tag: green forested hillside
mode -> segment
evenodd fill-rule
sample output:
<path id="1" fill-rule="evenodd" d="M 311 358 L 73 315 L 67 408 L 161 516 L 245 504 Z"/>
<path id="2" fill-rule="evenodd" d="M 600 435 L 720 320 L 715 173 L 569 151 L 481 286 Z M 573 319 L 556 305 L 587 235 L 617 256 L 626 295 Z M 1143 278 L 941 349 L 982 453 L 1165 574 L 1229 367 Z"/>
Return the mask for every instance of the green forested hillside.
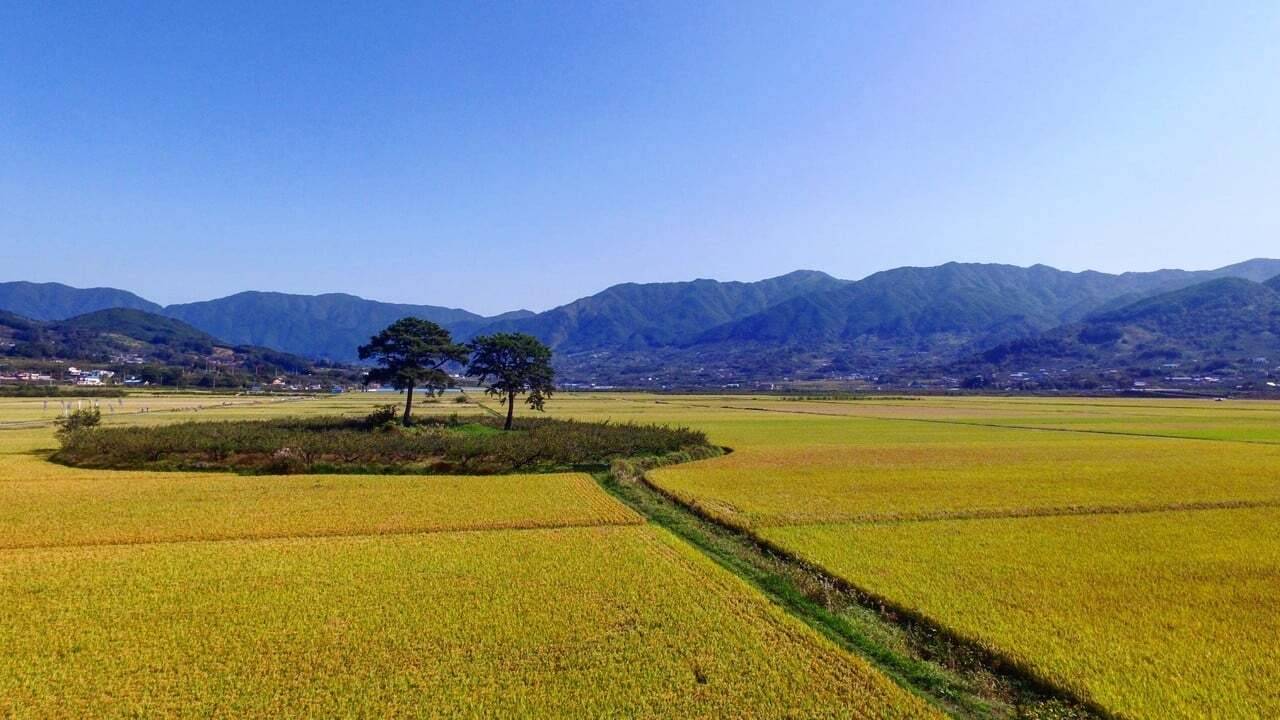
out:
<path id="1" fill-rule="evenodd" d="M 116 308 L 96 311 L 58 322 L 43 322 L 0 311 L 0 354 L 15 362 L 61 361 L 100 365 L 140 366 L 147 365 L 197 368 L 207 371 L 211 368 L 231 369 L 253 367 L 255 371 L 305 373 L 311 371 L 312 363 L 304 358 L 272 349 L 228 343 L 174 319 L 130 308 Z"/>
<path id="2" fill-rule="evenodd" d="M 164 313 L 230 342 L 275 348 L 311 357 L 342 361 L 354 361 L 356 348 L 379 330 L 402 317 L 415 316 L 445 325 L 482 320 L 481 316 L 464 310 L 423 305 L 412 305 L 376 302 L 346 294 L 300 295 L 269 292 L 245 292 L 215 300 L 168 306 Z"/>
<path id="3" fill-rule="evenodd" d="M 687 282 L 641 284 L 631 283 L 613 286 L 597 294 L 531 317 L 492 324 L 479 330 L 485 332 L 497 330 L 526 332 L 537 336 L 555 348 L 567 351 L 604 348 L 619 349 L 655 348 L 685 343 L 710 329 L 759 312 L 786 300 L 821 292 L 848 284 L 823 273 L 811 271 L 797 271 L 782 276 L 756 282 L 721 282 L 704 279 Z"/>
<path id="4" fill-rule="evenodd" d="M 132 293 L 112 288 L 75 288 L 59 283 L 37 283 L 16 281 L 0 283 L 0 309 L 24 317 L 42 321 L 61 320 L 97 310 L 109 308 L 130 308 L 159 313 L 161 307 Z"/>
<path id="5" fill-rule="evenodd" d="M 1148 298 L 1114 310 L 1093 314 L 1081 322 L 1065 325 L 1037 336 L 1005 343 L 984 352 L 972 362 L 986 363 L 1001 370 L 1036 368 L 1093 368 L 1101 370 L 1150 371 L 1161 367 L 1169 374 L 1206 373 L 1261 364 L 1280 364 L 1280 296 L 1275 281 L 1263 284 L 1237 278 L 1224 278 Z"/>

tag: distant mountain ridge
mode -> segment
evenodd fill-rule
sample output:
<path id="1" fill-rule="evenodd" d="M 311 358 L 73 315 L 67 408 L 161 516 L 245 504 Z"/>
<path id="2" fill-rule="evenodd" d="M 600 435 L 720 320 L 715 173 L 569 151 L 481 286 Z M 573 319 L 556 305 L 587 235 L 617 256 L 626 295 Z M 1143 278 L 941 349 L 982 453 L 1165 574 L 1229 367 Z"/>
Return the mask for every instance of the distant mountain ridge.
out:
<path id="1" fill-rule="evenodd" d="M 971 370 L 986 364 L 986 372 L 1051 368 L 1068 369 L 1087 367 L 1105 372 L 1160 367 L 1168 374 L 1206 373 L 1261 364 L 1267 367 L 1280 364 L 1280 276 L 1262 283 L 1238 277 L 1223 277 L 1149 297 L 1119 308 L 1092 314 L 1079 322 L 1064 325 L 1033 336 L 998 345 L 963 363 Z"/>
<path id="2" fill-rule="evenodd" d="M 494 323 L 476 330 L 486 332 L 500 331 L 525 332 L 539 337 L 553 348 L 569 352 L 605 348 L 639 349 L 661 347 L 686 343 L 711 329 L 757 313 L 792 298 L 841 287 L 850 283 L 820 272 L 801 270 L 757 282 L 722 282 L 705 279 L 682 282 L 614 285 L 596 294 L 533 316 Z"/>
<path id="3" fill-rule="evenodd" d="M 115 308 L 130 308 L 155 313 L 161 312 L 163 308 L 130 292 L 112 288 L 75 288 L 59 283 L 37 283 L 22 281 L 0 283 L 0 308 L 26 318 L 43 321 L 61 320 L 102 309 Z"/>
<path id="4" fill-rule="evenodd" d="M 714 329 L 700 337 L 698 342 L 749 341 L 775 344 L 847 341 L 861 337 L 908 338 L 948 335 L 976 338 L 984 335 L 1029 334 L 1081 318 L 1120 298 L 1134 299 L 1219 277 L 1272 277 L 1266 273 L 1280 274 L 1280 261 L 1260 260 L 1211 271 L 1161 271 L 1115 275 L 1091 271 L 1072 273 L 1040 265 L 1024 268 L 1006 265 L 950 263 L 932 268 L 908 267 L 885 271 L 829 292 L 799 297 L 737 322 Z"/>
<path id="5" fill-rule="evenodd" d="M 112 303 L 174 317 L 228 342 L 265 346 L 320 359 L 354 361 L 356 347 L 392 321 L 409 314 L 441 323 L 462 339 L 497 331 L 528 332 L 554 347 L 564 376 L 626 383 L 643 375 L 647 383 L 663 373 L 680 377 L 718 367 L 717 376 L 818 372 L 822 368 L 887 368 L 912 363 L 947 362 L 1125 308 L 1143 300 L 1213 280 L 1236 279 L 1274 288 L 1280 281 L 1280 260 L 1256 259 L 1208 271 L 1165 270 L 1116 274 L 1062 271 L 1046 266 L 951 263 L 935 267 L 904 267 L 877 273 L 858 281 L 842 280 L 818 271 L 798 271 L 755 282 L 694 281 L 619 285 L 541 313 L 518 311 L 488 318 L 459 308 L 379 302 L 344 294 L 302 295 L 249 291 L 220 299 L 161 307 L 128 292 L 103 288 L 80 290 L 57 284 L 0 283 L 0 309 L 56 320 L 61 313 Z"/>
<path id="6" fill-rule="evenodd" d="M 171 305 L 166 308 L 126 291 L 109 288 L 80 289 L 57 283 L 34 283 L 21 281 L 0 283 L 0 308 L 26 318 L 47 322 L 60 321 L 103 309 L 127 308 L 175 318 L 231 344 L 272 348 L 316 359 L 348 362 L 356 359 L 355 347 L 367 341 L 371 335 L 395 320 L 410 315 L 425 318 L 466 332 L 489 323 L 526 317 L 534 313 L 522 310 L 487 318 L 458 308 L 379 302 L 345 294 L 300 295 L 271 292 L 244 292 L 213 300 Z"/>
<path id="7" fill-rule="evenodd" d="M 0 355 L 28 360 L 57 359 L 74 362 L 177 365 L 188 366 L 215 361 L 223 365 L 252 366 L 293 373 L 309 372 L 313 364 L 305 358 L 273 349 L 237 344 L 218 339 L 179 320 L 132 308 L 106 308 L 57 321 L 41 321 L 0 310 Z"/>
<path id="8" fill-rule="evenodd" d="M 277 348 L 319 359 L 350 362 L 356 358 L 356 349 L 380 329 L 405 316 L 415 316 L 445 325 L 482 322 L 486 318 L 464 310 L 434 306 L 376 302 L 348 294 L 302 295 L 249 291 L 214 300 L 167 306 L 162 312 L 232 342 Z"/>

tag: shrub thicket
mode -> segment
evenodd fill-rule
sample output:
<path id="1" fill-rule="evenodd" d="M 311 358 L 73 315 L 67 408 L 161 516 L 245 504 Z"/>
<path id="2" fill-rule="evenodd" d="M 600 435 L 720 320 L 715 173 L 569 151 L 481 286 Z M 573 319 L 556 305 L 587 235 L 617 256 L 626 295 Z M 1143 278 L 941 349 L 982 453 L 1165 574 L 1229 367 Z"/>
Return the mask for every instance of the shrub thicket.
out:
<path id="1" fill-rule="evenodd" d="M 71 466 L 111 469 L 185 470 L 219 470 L 258 474 L 321 473 L 385 473 L 480 474 L 550 471 L 589 466 L 605 466 L 614 459 L 664 454 L 707 445 L 705 434 L 684 428 L 640 424 L 592 423 L 531 417 L 517 421 L 514 432 L 498 432 L 503 420 L 489 416 L 455 417 L 420 422 L 408 430 L 392 424 L 342 418 L 284 419 L 264 421 L 188 422 L 164 426 L 104 428 L 93 432 L 64 434 L 54 460 Z"/>
<path id="2" fill-rule="evenodd" d="M 71 412 L 65 416 L 55 420 L 59 437 L 68 437 L 98 427 L 101 421 L 100 411 L 95 407 L 85 409 L 79 409 Z"/>
<path id="3" fill-rule="evenodd" d="M 378 427 L 390 424 L 396 421 L 398 413 L 398 407 L 394 404 L 386 404 L 378 406 L 366 416 L 365 423 L 371 427 Z"/>

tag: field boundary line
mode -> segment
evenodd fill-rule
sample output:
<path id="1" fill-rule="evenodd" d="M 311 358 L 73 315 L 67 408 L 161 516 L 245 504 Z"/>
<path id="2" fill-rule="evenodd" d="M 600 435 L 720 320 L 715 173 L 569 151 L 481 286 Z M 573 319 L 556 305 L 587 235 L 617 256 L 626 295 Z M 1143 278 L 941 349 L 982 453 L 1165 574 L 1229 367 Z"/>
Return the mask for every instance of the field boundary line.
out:
<path id="1" fill-rule="evenodd" d="M 533 531 L 584 528 L 634 527 L 644 525 L 647 520 L 637 512 L 634 517 L 625 519 L 575 522 L 524 523 L 518 522 L 494 524 L 485 526 L 465 526 L 377 531 L 361 530 L 303 533 L 256 534 L 126 540 L 109 540 L 68 543 L 56 543 L 9 545 L 0 546 L 0 553 L 40 550 L 150 546 L 210 543 L 259 542 L 281 540 L 292 540 L 388 537 L 458 533 L 472 533 L 514 531 Z"/>
<path id="2" fill-rule="evenodd" d="M 1203 405 L 1172 404 L 1173 400 L 1157 396 L 1135 399 L 1125 402 L 1086 402 L 1081 398 L 1058 398 L 1030 396 L 1013 394 L 1004 396 L 966 396 L 970 399 L 947 407 L 959 407 L 970 402 L 990 404 L 998 404 L 1002 401 L 1013 400 L 1012 407 L 1063 408 L 1083 407 L 1109 409 L 1170 409 L 1203 410 Z M 913 407 L 901 400 L 892 401 L 869 398 L 852 400 L 827 398 L 817 398 L 806 400 L 785 400 L 789 402 L 808 402 L 822 404 L 837 404 L 855 402 L 884 407 Z M 1256 400 L 1238 400 L 1230 409 L 1234 412 L 1266 413 L 1280 415 L 1280 408 L 1240 406 L 1239 402 L 1259 402 Z M 912 398 L 950 401 L 955 402 L 956 398 L 946 396 L 920 395 Z M 1274 400 L 1265 400 L 1262 402 L 1274 402 Z M 1162 403 L 1155 406 L 1149 403 Z"/>
<path id="3" fill-rule="evenodd" d="M 832 519 L 752 523 L 749 527 L 758 529 L 834 525 L 884 525 L 938 522 L 1007 519 L 1013 520 L 1053 517 L 1068 517 L 1147 514 L 1171 512 L 1190 512 L 1220 510 L 1237 510 L 1280 507 L 1280 499 L 1272 500 L 1241 500 L 1203 501 L 1180 503 L 1101 506 L 1057 506 L 1016 510 L 941 511 L 898 515 L 868 516 L 854 516 L 844 519 Z"/>
<path id="4" fill-rule="evenodd" d="M 243 408 L 266 404 L 281 404 L 308 400 L 323 396 L 288 396 L 290 397 L 259 401 L 232 401 L 213 405 L 164 408 L 153 411 L 140 409 L 110 413 L 102 417 L 108 419 L 115 417 L 125 417 L 149 415 L 163 415 L 175 413 L 195 413 L 213 410 L 233 408 Z M 54 425 L 60 416 L 56 415 L 48 420 L 44 418 L 33 420 L 8 421 L 0 422 L 0 430 L 42 427 Z M 40 400 L 45 398 L 36 397 L 35 400 Z"/>
<path id="5" fill-rule="evenodd" d="M 617 461 L 608 470 L 595 476 L 602 487 L 651 522 L 665 529 L 762 593 L 765 597 L 842 648 L 868 661 L 898 684 L 956 718 L 1050 717 L 1075 720 L 1117 717 L 1099 705 L 1043 677 L 1026 664 L 992 650 L 945 627 L 923 615 L 866 592 L 827 570 L 767 541 L 746 529 L 730 525 L 673 495 L 650 481 L 648 471 L 702 457 L 677 456 Z"/>

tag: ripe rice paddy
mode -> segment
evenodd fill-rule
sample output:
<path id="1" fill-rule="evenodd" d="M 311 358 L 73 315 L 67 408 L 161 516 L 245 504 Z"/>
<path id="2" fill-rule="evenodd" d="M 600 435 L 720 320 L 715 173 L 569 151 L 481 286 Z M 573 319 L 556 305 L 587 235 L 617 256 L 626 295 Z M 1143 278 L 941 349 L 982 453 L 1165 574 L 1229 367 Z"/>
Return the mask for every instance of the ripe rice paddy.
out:
<path id="1" fill-rule="evenodd" d="M 931 717 L 938 713 L 859 658 L 837 647 L 675 537 L 650 525 L 580 474 L 471 477 L 355 476 L 282 476 L 85 471 L 51 465 L 43 459 L 54 443 L 40 399 L 4 400 L 0 420 L 0 623 L 0 715 L 27 718 L 106 716 L 689 717 Z M 219 418 L 367 412 L 380 397 L 345 396 L 274 403 L 167 396 L 150 399 L 151 412 L 104 413 L 105 423 L 168 422 L 207 414 Z M 421 411 L 452 411 L 444 403 Z"/>
<path id="2" fill-rule="evenodd" d="M 0 399 L 0 601 L 9 611 L 1 623 L 0 714 L 30 717 L 105 715 L 336 715 L 919 716 L 934 712 L 858 658 L 829 643 L 673 536 L 648 524 L 581 474 L 473 477 L 279 476 L 85 471 L 46 463 L 53 440 L 40 399 Z M 1121 718 L 1263 717 L 1278 715 L 1280 594 L 1280 404 L 1261 402 L 952 398 L 793 401 L 767 397 L 567 394 L 549 404 L 552 416 L 688 425 L 734 450 L 724 457 L 651 471 L 649 480 L 677 498 L 995 653 Z M 396 396 L 264 400 L 166 395 L 129 399 L 106 423 L 157 423 L 197 417 L 248 418 L 306 414 L 360 414 Z M 453 412 L 457 405 L 425 404 L 417 412 Z"/>
<path id="3" fill-rule="evenodd" d="M 814 418 L 805 416 L 779 417 L 754 417 L 755 427 L 728 440 L 736 452 L 724 459 L 664 469 L 653 476 L 663 487 L 730 522 L 745 527 L 849 521 L 1048 514 L 1087 511 L 1119 511 L 1280 503 L 1280 489 L 1275 470 L 1280 464 L 1280 446 L 1272 446 L 942 425 L 915 425 L 883 420 Z"/>
<path id="4" fill-rule="evenodd" d="M 654 471 L 650 481 L 687 503 L 842 578 L 852 585 L 973 641 L 1118 716 L 1140 718 L 1201 717 L 1252 718 L 1280 714 L 1273 689 L 1280 681 L 1274 650 L 1280 634 L 1280 449 L 1280 404 L 1197 401 L 1117 401 L 956 398 L 797 402 L 770 398 L 719 397 L 633 398 L 614 403 L 619 419 L 649 410 L 656 417 L 687 422 L 735 451 L 726 457 Z M 583 401 L 584 416 L 611 415 L 607 400 Z"/>
<path id="5" fill-rule="evenodd" d="M 390 534 L 441 531 L 635 524 L 643 519 L 603 493 L 589 476 L 582 474 L 506 475 L 477 477 L 441 476 L 426 482 L 419 476 L 369 476 L 351 475 L 247 476 L 211 474 L 198 480 L 175 473 L 75 471 L 60 479 L 0 481 L 0 548 L 236 539 Z"/>
<path id="6" fill-rule="evenodd" d="M 1044 676 L 1126 718 L 1280 717 L 1280 698 L 1274 690 L 1280 667 L 1275 650 L 1280 631 L 1280 508 L 1125 514 L 771 527 L 760 531 L 761 537 L 797 553 L 870 592 L 942 622 L 946 626 L 1035 669 Z"/>
<path id="7" fill-rule="evenodd" d="M 433 534 L 379 538 L 312 539 L 29 550 L 0 554 L 0 600 L 8 610 L 0 621 L 0 713 L 26 717 L 82 717 L 87 715 L 476 717 L 689 716 L 924 717 L 928 708 L 861 662 L 837 650 L 672 537 L 648 526 Z"/>

